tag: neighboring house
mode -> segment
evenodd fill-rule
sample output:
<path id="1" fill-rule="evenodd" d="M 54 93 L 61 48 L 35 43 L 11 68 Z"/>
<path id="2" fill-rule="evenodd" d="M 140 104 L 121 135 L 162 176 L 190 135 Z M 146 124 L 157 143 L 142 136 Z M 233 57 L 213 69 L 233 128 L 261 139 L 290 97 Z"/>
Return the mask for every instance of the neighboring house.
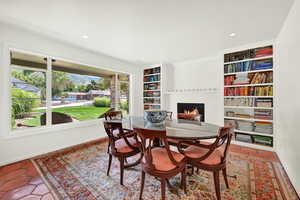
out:
<path id="1" fill-rule="evenodd" d="M 92 100 L 96 97 L 110 96 L 111 94 L 109 90 L 103 90 L 105 91 L 99 90 L 90 90 L 90 91 L 86 93 L 82 92 L 68 92 L 67 91 L 68 97 L 64 99 L 70 101 L 83 100 Z"/>
<path id="2" fill-rule="evenodd" d="M 67 92 L 68 96 L 68 97 L 64 99 L 66 100 L 72 101 L 81 100 L 89 100 L 88 96 L 90 96 L 86 93 L 82 92 Z"/>
<path id="3" fill-rule="evenodd" d="M 12 87 L 15 88 L 23 90 L 28 92 L 32 92 L 38 95 L 39 97 L 41 93 L 41 89 L 40 89 L 35 86 L 15 78 L 12 78 Z"/>
<path id="4" fill-rule="evenodd" d="M 91 99 L 91 100 L 95 97 L 97 97 L 110 96 L 111 94 L 110 90 L 90 90 L 87 94 L 89 95 L 89 99 Z"/>

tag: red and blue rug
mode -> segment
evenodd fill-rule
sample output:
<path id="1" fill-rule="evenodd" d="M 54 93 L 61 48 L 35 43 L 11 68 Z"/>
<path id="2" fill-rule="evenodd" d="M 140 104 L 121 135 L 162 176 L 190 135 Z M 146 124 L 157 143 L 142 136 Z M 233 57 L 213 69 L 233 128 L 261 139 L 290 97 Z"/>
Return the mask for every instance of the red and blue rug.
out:
<path id="1" fill-rule="evenodd" d="M 138 199 L 140 186 L 140 167 L 138 166 L 130 169 L 126 169 L 124 175 L 124 186 L 119 185 L 119 163 L 117 159 L 113 160 L 110 176 L 106 176 L 108 159 L 106 143 L 86 145 L 80 148 L 74 148 L 71 150 L 53 153 L 34 159 L 33 161 L 46 181 L 52 188 L 55 192 L 58 199 L 65 200 L 129 200 Z M 273 159 L 270 160 L 250 155 L 246 153 L 233 152 L 231 151 L 229 155 L 227 166 L 230 189 L 226 189 L 222 176 L 220 176 L 222 200 L 246 200 L 250 199 L 257 200 L 298 200 L 298 197 L 289 181 L 287 176 L 280 163 Z M 174 200 L 184 199 L 189 200 L 196 200 L 200 199 L 207 200 L 216 199 L 212 173 L 200 170 L 199 173 L 187 177 L 188 191 L 186 195 L 181 189 L 172 192 L 167 190 L 167 199 Z M 160 199 L 160 182 L 151 176 L 146 176 L 146 181 L 143 196 L 144 200 Z M 178 188 L 180 181 L 180 177 L 178 176 L 170 180 L 171 184 Z"/>

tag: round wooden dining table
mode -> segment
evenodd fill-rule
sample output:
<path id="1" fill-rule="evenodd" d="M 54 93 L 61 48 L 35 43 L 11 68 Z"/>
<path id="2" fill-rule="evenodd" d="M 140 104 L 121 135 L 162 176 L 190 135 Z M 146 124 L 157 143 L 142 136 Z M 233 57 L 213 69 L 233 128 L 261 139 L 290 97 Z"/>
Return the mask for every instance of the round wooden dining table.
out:
<path id="1" fill-rule="evenodd" d="M 161 123 L 152 123 L 148 121 L 142 117 L 133 116 L 129 116 L 120 120 L 113 120 L 111 121 L 121 122 L 124 129 L 132 130 L 135 128 L 141 128 L 151 130 L 157 130 L 166 131 L 167 137 L 170 138 L 180 139 L 187 140 L 194 140 L 207 139 L 216 138 L 218 135 L 218 131 L 220 126 L 214 124 L 197 121 L 186 120 L 180 119 L 166 120 Z"/>

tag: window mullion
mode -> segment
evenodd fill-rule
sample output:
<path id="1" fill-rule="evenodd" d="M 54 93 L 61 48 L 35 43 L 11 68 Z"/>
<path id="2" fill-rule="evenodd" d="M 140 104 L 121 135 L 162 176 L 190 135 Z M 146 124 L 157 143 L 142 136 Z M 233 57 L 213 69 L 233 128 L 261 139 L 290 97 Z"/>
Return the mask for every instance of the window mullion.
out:
<path id="1" fill-rule="evenodd" d="M 47 63 L 46 80 L 46 108 L 47 106 L 46 113 L 46 126 L 51 126 L 52 122 L 52 59 L 51 57 L 47 57 Z"/>

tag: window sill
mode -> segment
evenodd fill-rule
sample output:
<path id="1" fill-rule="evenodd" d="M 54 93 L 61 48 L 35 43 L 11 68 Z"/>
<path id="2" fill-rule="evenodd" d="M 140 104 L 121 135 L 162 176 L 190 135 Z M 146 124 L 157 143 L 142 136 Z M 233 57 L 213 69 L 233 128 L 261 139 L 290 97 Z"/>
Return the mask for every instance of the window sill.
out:
<path id="1" fill-rule="evenodd" d="M 74 122 L 70 123 L 53 125 L 49 126 L 37 127 L 28 128 L 23 130 L 14 130 L 10 131 L 8 135 L 4 136 L 3 139 L 13 139 L 18 138 L 31 136 L 36 135 L 40 135 L 48 133 L 52 133 L 54 132 L 61 131 L 69 129 L 80 128 L 84 127 L 100 125 L 103 121 L 105 119 L 101 118 L 103 119 L 97 119 L 85 121 Z"/>

